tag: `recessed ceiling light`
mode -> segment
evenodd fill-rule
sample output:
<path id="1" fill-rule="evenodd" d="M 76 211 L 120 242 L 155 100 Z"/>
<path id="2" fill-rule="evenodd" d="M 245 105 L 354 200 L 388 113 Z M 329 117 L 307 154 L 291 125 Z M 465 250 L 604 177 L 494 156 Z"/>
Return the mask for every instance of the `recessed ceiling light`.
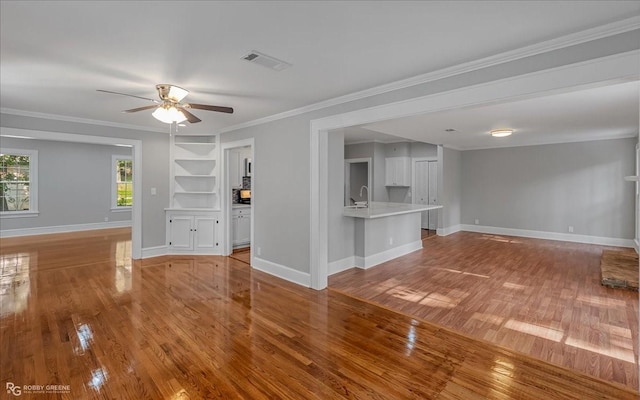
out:
<path id="1" fill-rule="evenodd" d="M 490 133 L 493 137 L 505 137 L 510 136 L 513 132 L 513 130 L 511 129 L 497 129 L 495 130 L 491 130 Z"/>

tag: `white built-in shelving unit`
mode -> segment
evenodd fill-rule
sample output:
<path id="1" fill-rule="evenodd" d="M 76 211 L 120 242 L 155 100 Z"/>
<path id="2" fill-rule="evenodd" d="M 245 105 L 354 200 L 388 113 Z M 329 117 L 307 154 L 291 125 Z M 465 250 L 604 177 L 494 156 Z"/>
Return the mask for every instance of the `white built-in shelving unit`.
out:
<path id="1" fill-rule="evenodd" d="M 220 210 L 219 183 L 219 138 L 214 135 L 191 135 L 175 134 L 171 136 L 170 157 L 171 162 L 170 207 L 166 209 L 167 231 L 167 245 L 170 253 L 219 254 L 222 247 L 219 242 Z"/>

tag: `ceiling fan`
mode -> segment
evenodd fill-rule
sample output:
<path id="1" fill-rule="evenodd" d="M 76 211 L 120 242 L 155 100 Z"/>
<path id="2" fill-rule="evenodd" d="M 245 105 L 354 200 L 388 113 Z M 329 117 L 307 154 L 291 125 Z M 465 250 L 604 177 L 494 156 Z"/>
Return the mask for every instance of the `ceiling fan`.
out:
<path id="1" fill-rule="evenodd" d="M 98 89 L 97 91 L 107 93 L 132 97 L 150 101 L 156 104 L 153 105 L 124 110 L 123 113 L 130 113 L 153 109 L 156 108 L 152 114 L 155 118 L 165 123 L 180 123 L 186 120 L 191 123 L 196 123 L 202 121 L 186 109 L 197 109 L 227 113 L 233 113 L 233 108 L 220 106 L 190 103 L 180 103 L 190 92 L 178 86 L 167 84 L 158 84 L 156 87 L 160 100 L 153 99 L 129 94 Z"/>

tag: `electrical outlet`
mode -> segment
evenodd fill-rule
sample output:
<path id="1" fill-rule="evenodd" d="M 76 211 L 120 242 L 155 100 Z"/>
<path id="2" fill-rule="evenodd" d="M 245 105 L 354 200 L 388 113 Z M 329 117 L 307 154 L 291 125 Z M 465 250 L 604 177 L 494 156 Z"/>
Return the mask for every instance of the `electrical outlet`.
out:
<path id="1" fill-rule="evenodd" d="M 104 219 L 104 222 L 108 222 L 109 220 L 108 216 L 107 218 L 106 216 Z"/>
<path id="2" fill-rule="evenodd" d="M 574 231 L 574 227 L 572 226 L 568 226 L 568 231 L 569 233 L 573 233 Z"/>
<path id="3" fill-rule="evenodd" d="M 393 245 L 393 237 L 390 237 L 389 240 L 389 245 Z"/>
<path id="4" fill-rule="evenodd" d="M 475 219 L 474 223 L 476 224 L 474 225 L 479 225 L 479 219 Z"/>
<path id="5" fill-rule="evenodd" d="M 261 256 L 261 247 L 257 247 L 257 255 L 260 256 Z"/>

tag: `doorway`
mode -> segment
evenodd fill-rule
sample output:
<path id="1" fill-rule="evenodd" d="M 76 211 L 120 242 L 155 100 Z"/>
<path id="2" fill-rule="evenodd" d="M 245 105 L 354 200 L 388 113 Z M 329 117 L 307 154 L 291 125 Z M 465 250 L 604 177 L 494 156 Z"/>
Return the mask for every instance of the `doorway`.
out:
<path id="1" fill-rule="evenodd" d="M 254 254 L 252 246 L 254 241 L 255 223 L 255 210 L 254 206 L 256 201 L 255 178 L 256 180 L 254 150 L 254 138 L 222 144 L 222 161 L 223 169 L 221 178 L 221 202 L 223 214 L 223 255 L 232 257 L 252 266 Z"/>
<path id="2" fill-rule="evenodd" d="M 429 158 L 417 158 L 413 160 L 412 204 L 433 205 L 438 204 L 437 183 L 438 170 L 437 167 L 437 159 Z M 422 211 L 421 228 L 424 230 L 432 231 L 436 234 L 438 214 L 437 210 Z"/>
<path id="3" fill-rule="evenodd" d="M 367 204 L 373 199 L 372 192 L 371 158 L 356 158 L 354 159 L 345 159 L 345 206 L 352 206 L 356 204 L 356 202 L 367 202 Z"/>

